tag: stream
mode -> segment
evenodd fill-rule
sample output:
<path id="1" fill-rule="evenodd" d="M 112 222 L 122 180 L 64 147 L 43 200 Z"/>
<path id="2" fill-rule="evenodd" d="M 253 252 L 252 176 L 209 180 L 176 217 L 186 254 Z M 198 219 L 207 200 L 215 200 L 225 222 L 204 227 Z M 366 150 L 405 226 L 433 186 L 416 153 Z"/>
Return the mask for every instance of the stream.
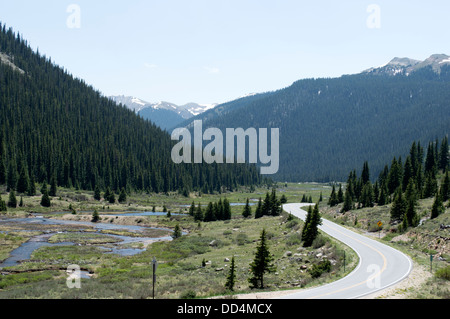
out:
<path id="1" fill-rule="evenodd" d="M 172 232 L 172 230 L 164 228 L 158 228 L 129 225 L 120 225 L 108 223 L 96 223 L 43 218 L 42 216 L 37 216 L 33 218 L 22 218 L 6 219 L 0 220 L 0 225 L 10 223 L 15 223 L 29 225 L 33 225 L 33 229 L 27 231 L 44 231 L 45 233 L 33 237 L 16 249 L 10 252 L 10 257 L 0 263 L 0 269 L 7 267 L 17 266 L 22 262 L 29 260 L 33 252 L 41 247 L 56 246 L 72 246 L 77 244 L 73 242 L 48 243 L 48 239 L 55 235 L 69 232 L 52 232 L 38 226 L 51 225 L 64 225 L 87 226 L 94 227 L 97 231 L 93 234 L 100 234 L 121 240 L 118 243 L 110 244 L 106 247 L 100 244 L 95 246 L 105 250 L 105 253 L 116 254 L 123 256 L 131 256 L 145 251 L 145 248 L 130 248 L 125 245 L 132 243 L 144 243 L 159 241 L 168 241 L 172 240 L 172 236 L 158 237 L 138 237 L 122 235 L 108 234 L 101 233 L 102 230 L 113 230 L 126 231 L 136 233 L 143 232 L 147 230 L 160 230 Z M 121 214 L 117 216 L 148 216 L 143 213 L 131 213 L 129 214 Z M 83 233 L 83 231 L 71 231 L 72 234 Z M 14 230 L 14 232 L 26 231 L 28 230 Z"/>

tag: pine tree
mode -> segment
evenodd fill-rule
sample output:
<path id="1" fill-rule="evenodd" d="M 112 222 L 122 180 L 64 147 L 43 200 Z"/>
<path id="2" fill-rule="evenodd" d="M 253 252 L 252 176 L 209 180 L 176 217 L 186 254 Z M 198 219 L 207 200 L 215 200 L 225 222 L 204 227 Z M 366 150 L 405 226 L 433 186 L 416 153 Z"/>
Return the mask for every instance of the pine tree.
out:
<path id="1" fill-rule="evenodd" d="M 255 219 L 259 219 L 259 218 L 263 217 L 263 212 L 262 208 L 263 204 L 262 202 L 262 198 L 259 198 L 258 204 L 256 209 L 255 212 Z"/>
<path id="2" fill-rule="evenodd" d="M 371 180 L 370 179 L 369 165 L 367 161 L 365 162 L 364 163 L 362 173 L 361 175 L 362 185 L 364 185 Z"/>
<path id="3" fill-rule="evenodd" d="M 251 288 L 257 288 L 264 289 L 264 274 L 267 272 L 271 273 L 276 270 L 273 264 L 272 265 L 273 258 L 268 248 L 267 241 L 267 237 L 265 229 L 263 229 L 260 238 L 256 251 L 254 261 L 250 265 L 252 275 L 248 280 L 251 285 Z"/>
<path id="4" fill-rule="evenodd" d="M 406 212 L 406 206 L 407 204 L 403 197 L 402 190 L 400 186 L 395 193 L 394 199 L 391 210 L 390 214 L 391 216 L 391 221 L 402 221 L 404 216 Z"/>
<path id="5" fill-rule="evenodd" d="M 230 291 L 234 291 L 234 288 L 236 280 L 236 273 L 235 258 L 233 255 L 231 262 L 230 268 L 227 277 L 225 285 L 225 288 L 229 289 Z"/>
<path id="6" fill-rule="evenodd" d="M 432 197 L 436 194 L 438 189 L 438 185 L 437 181 L 436 174 L 432 172 L 430 172 L 426 174 L 425 185 L 423 191 L 423 196 L 424 198 L 428 198 Z"/>
<path id="7" fill-rule="evenodd" d="M 443 170 L 444 172 L 449 166 L 449 161 L 450 163 L 449 156 L 449 151 L 448 136 L 445 136 L 442 141 L 441 144 L 441 146 L 439 154 L 439 169 Z"/>
<path id="8" fill-rule="evenodd" d="M 47 189 L 42 190 L 44 191 L 41 198 L 41 206 L 45 207 L 49 207 L 51 206 L 51 202 Z"/>
<path id="9" fill-rule="evenodd" d="M 119 203 L 125 203 L 127 200 L 127 195 L 125 189 L 126 188 L 122 188 L 118 199 Z"/>
<path id="10" fill-rule="evenodd" d="M 406 211 L 405 215 L 406 219 L 406 224 L 407 226 L 416 227 L 418 219 L 416 211 L 417 201 L 417 193 L 415 185 L 413 180 L 411 179 L 408 184 L 405 195 L 406 205 Z"/>
<path id="11" fill-rule="evenodd" d="M 344 213 L 353 209 L 353 204 L 351 196 L 349 190 L 347 189 L 345 193 L 344 200 L 344 204 L 342 210 L 343 214 Z"/>
<path id="12" fill-rule="evenodd" d="M 6 212 L 7 210 L 7 206 L 5 202 L 2 198 L 0 194 L 0 212 Z"/>
<path id="13" fill-rule="evenodd" d="M 56 177 L 53 175 L 50 181 L 50 187 L 49 196 L 55 197 L 57 194 L 57 184 Z"/>
<path id="14" fill-rule="evenodd" d="M 337 197 L 338 199 L 338 203 L 343 203 L 344 201 L 344 195 L 342 187 L 342 186 L 340 183 Z"/>
<path id="15" fill-rule="evenodd" d="M 318 205 L 317 203 L 314 208 L 314 209 L 311 210 L 311 216 L 307 224 L 305 221 L 304 230 L 305 230 L 304 235 L 304 241 L 303 246 L 306 247 L 310 247 L 315 239 L 317 238 L 319 232 L 318 227 L 323 224 L 322 223 Z"/>
<path id="16" fill-rule="evenodd" d="M 30 196 L 35 196 L 36 194 L 36 186 L 35 181 L 33 175 L 31 173 L 30 180 L 27 191 L 27 195 Z"/>
<path id="17" fill-rule="evenodd" d="M 116 201 L 114 192 L 111 192 L 108 200 L 110 204 L 114 204 L 115 202 Z"/>
<path id="18" fill-rule="evenodd" d="M 6 165 L 3 157 L 5 156 L 0 155 L 0 185 L 2 185 L 6 184 L 7 178 L 7 176 Z"/>
<path id="19" fill-rule="evenodd" d="M 226 197 L 223 202 L 223 220 L 230 220 L 231 218 L 231 209 L 229 201 L 228 201 Z"/>
<path id="20" fill-rule="evenodd" d="M 251 209 L 249 203 L 249 199 L 247 198 L 246 204 L 245 206 L 242 214 L 244 218 L 248 218 L 251 217 L 252 214 Z"/>
<path id="21" fill-rule="evenodd" d="M 13 190 L 11 190 L 9 195 L 8 206 L 8 207 L 12 208 L 16 208 L 17 206 L 17 200 L 15 195 L 15 191 Z"/>
<path id="22" fill-rule="evenodd" d="M 362 207 L 373 207 L 374 203 L 374 194 L 372 186 L 370 182 L 369 182 L 365 184 L 362 190 L 361 199 L 360 201 L 362 205 Z"/>
<path id="23" fill-rule="evenodd" d="M 204 219 L 205 222 L 211 222 L 216 220 L 214 213 L 213 203 L 211 202 L 210 201 L 206 209 Z"/>
<path id="24" fill-rule="evenodd" d="M 194 216 L 194 220 L 197 221 L 202 221 L 204 220 L 203 211 L 201 207 L 201 205 L 199 202 L 198 206 L 195 211 Z"/>
<path id="25" fill-rule="evenodd" d="M 17 170 L 16 165 L 12 162 L 10 162 L 10 164 L 8 168 L 7 183 L 7 191 L 14 190 L 16 189 L 18 179 L 17 175 Z"/>
<path id="26" fill-rule="evenodd" d="M 26 193 L 29 187 L 29 178 L 27 170 L 23 164 L 22 166 L 17 184 L 17 192 L 20 193 Z"/>
<path id="27" fill-rule="evenodd" d="M 333 207 L 339 204 L 339 201 L 336 192 L 335 186 L 333 185 L 332 191 L 329 200 L 328 205 L 331 207 Z"/>
<path id="28" fill-rule="evenodd" d="M 194 216 L 195 208 L 195 204 L 196 203 L 192 202 L 191 206 L 190 206 L 188 214 L 191 216 Z"/>
<path id="29" fill-rule="evenodd" d="M 441 198 L 443 202 L 448 201 L 446 200 L 450 199 L 450 181 L 449 172 L 447 169 L 445 175 L 440 191 Z"/>
<path id="30" fill-rule="evenodd" d="M 307 225 L 309 225 L 311 221 L 313 213 L 312 206 L 308 206 L 306 218 L 304 222 L 304 224 L 301 235 L 301 239 L 304 243 L 307 239 L 308 233 L 308 229 Z"/>
<path id="31" fill-rule="evenodd" d="M 98 185 L 96 185 L 94 191 L 94 198 L 95 200 L 99 201 L 101 200 L 101 196 L 100 189 Z"/>
<path id="32" fill-rule="evenodd" d="M 442 202 L 441 197 L 439 194 L 436 194 L 435 197 L 431 212 L 431 219 L 437 218 L 439 215 L 445 212 L 445 209 Z"/>
<path id="33" fill-rule="evenodd" d="M 99 214 L 97 210 L 93 210 L 95 211 L 93 212 L 91 222 L 93 223 L 97 223 L 100 219 L 100 218 Z"/>
<path id="34" fill-rule="evenodd" d="M 182 236 L 182 232 L 180 227 L 179 224 L 177 224 L 174 229 L 174 232 L 172 236 L 175 239 L 180 238 Z"/>
<path id="35" fill-rule="evenodd" d="M 281 204 L 277 197 L 275 188 L 274 190 L 273 188 L 272 191 L 270 198 L 270 215 L 273 216 L 278 216 L 280 215 L 282 211 Z"/>
<path id="36" fill-rule="evenodd" d="M 263 216 L 267 216 L 270 215 L 272 203 L 271 202 L 270 194 L 268 193 L 266 193 L 266 196 L 263 202 L 262 209 L 262 214 Z"/>

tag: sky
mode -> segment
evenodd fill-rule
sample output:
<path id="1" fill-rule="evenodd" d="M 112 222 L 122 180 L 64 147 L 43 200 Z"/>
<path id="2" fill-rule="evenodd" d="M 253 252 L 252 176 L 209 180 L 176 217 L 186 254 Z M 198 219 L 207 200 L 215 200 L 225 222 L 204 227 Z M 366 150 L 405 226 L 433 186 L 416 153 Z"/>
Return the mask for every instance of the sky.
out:
<path id="1" fill-rule="evenodd" d="M 78 0 L 0 0 L 0 21 L 21 34 L 33 48 L 67 70 L 76 77 L 81 78 L 105 95 L 123 95 L 137 97 L 149 102 L 167 101 L 180 105 L 192 102 L 204 104 L 223 103 L 244 95 L 277 90 L 289 86 L 297 80 L 308 78 L 338 77 L 344 74 L 358 73 L 369 68 L 384 65 L 396 56 L 423 60 L 435 53 L 450 54 L 450 18 L 450 1 L 446 0 L 344 0 L 340 1 L 264 0 L 131 0 L 124 1 Z"/>

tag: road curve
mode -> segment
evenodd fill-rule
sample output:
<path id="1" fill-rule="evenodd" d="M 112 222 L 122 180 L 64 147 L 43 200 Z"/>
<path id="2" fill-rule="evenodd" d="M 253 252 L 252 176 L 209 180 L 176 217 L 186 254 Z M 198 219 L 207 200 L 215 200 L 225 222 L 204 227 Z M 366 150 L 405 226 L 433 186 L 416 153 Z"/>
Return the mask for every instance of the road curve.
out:
<path id="1" fill-rule="evenodd" d="M 357 254 L 359 258 L 359 264 L 349 275 L 335 282 L 322 286 L 314 288 L 301 290 L 283 297 L 280 299 L 356 299 L 386 288 L 401 281 L 409 275 L 412 269 L 412 263 L 411 259 L 399 251 L 377 241 L 356 233 L 327 220 L 323 219 L 323 224 L 319 229 L 345 244 L 354 250 Z M 301 207 L 308 206 L 312 204 L 285 204 L 282 209 L 305 221 L 306 213 Z"/>

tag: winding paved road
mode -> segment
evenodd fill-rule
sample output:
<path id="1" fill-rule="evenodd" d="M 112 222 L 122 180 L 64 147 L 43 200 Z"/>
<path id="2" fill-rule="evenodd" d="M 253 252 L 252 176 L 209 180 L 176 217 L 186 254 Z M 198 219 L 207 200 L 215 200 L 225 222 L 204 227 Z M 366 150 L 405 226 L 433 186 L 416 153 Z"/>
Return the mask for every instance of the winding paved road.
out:
<path id="1" fill-rule="evenodd" d="M 319 229 L 350 247 L 358 254 L 360 262 L 353 272 L 346 277 L 332 283 L 322 286 L 314 288 L 301 290 L 281 298 L 283 299 L 355 299 L 379 291 L 399 282 L 407 277 L 412 269 L 412 262 L 406 255 L 388 246 L 377 241 L 356 233 L 327 220 L 323 219 L 323 224 Z M 312 204 L 284 204 L 284 210 L 303 220 L 306 218 L 306 212 L 300 208 L 307 206 Z"/>

